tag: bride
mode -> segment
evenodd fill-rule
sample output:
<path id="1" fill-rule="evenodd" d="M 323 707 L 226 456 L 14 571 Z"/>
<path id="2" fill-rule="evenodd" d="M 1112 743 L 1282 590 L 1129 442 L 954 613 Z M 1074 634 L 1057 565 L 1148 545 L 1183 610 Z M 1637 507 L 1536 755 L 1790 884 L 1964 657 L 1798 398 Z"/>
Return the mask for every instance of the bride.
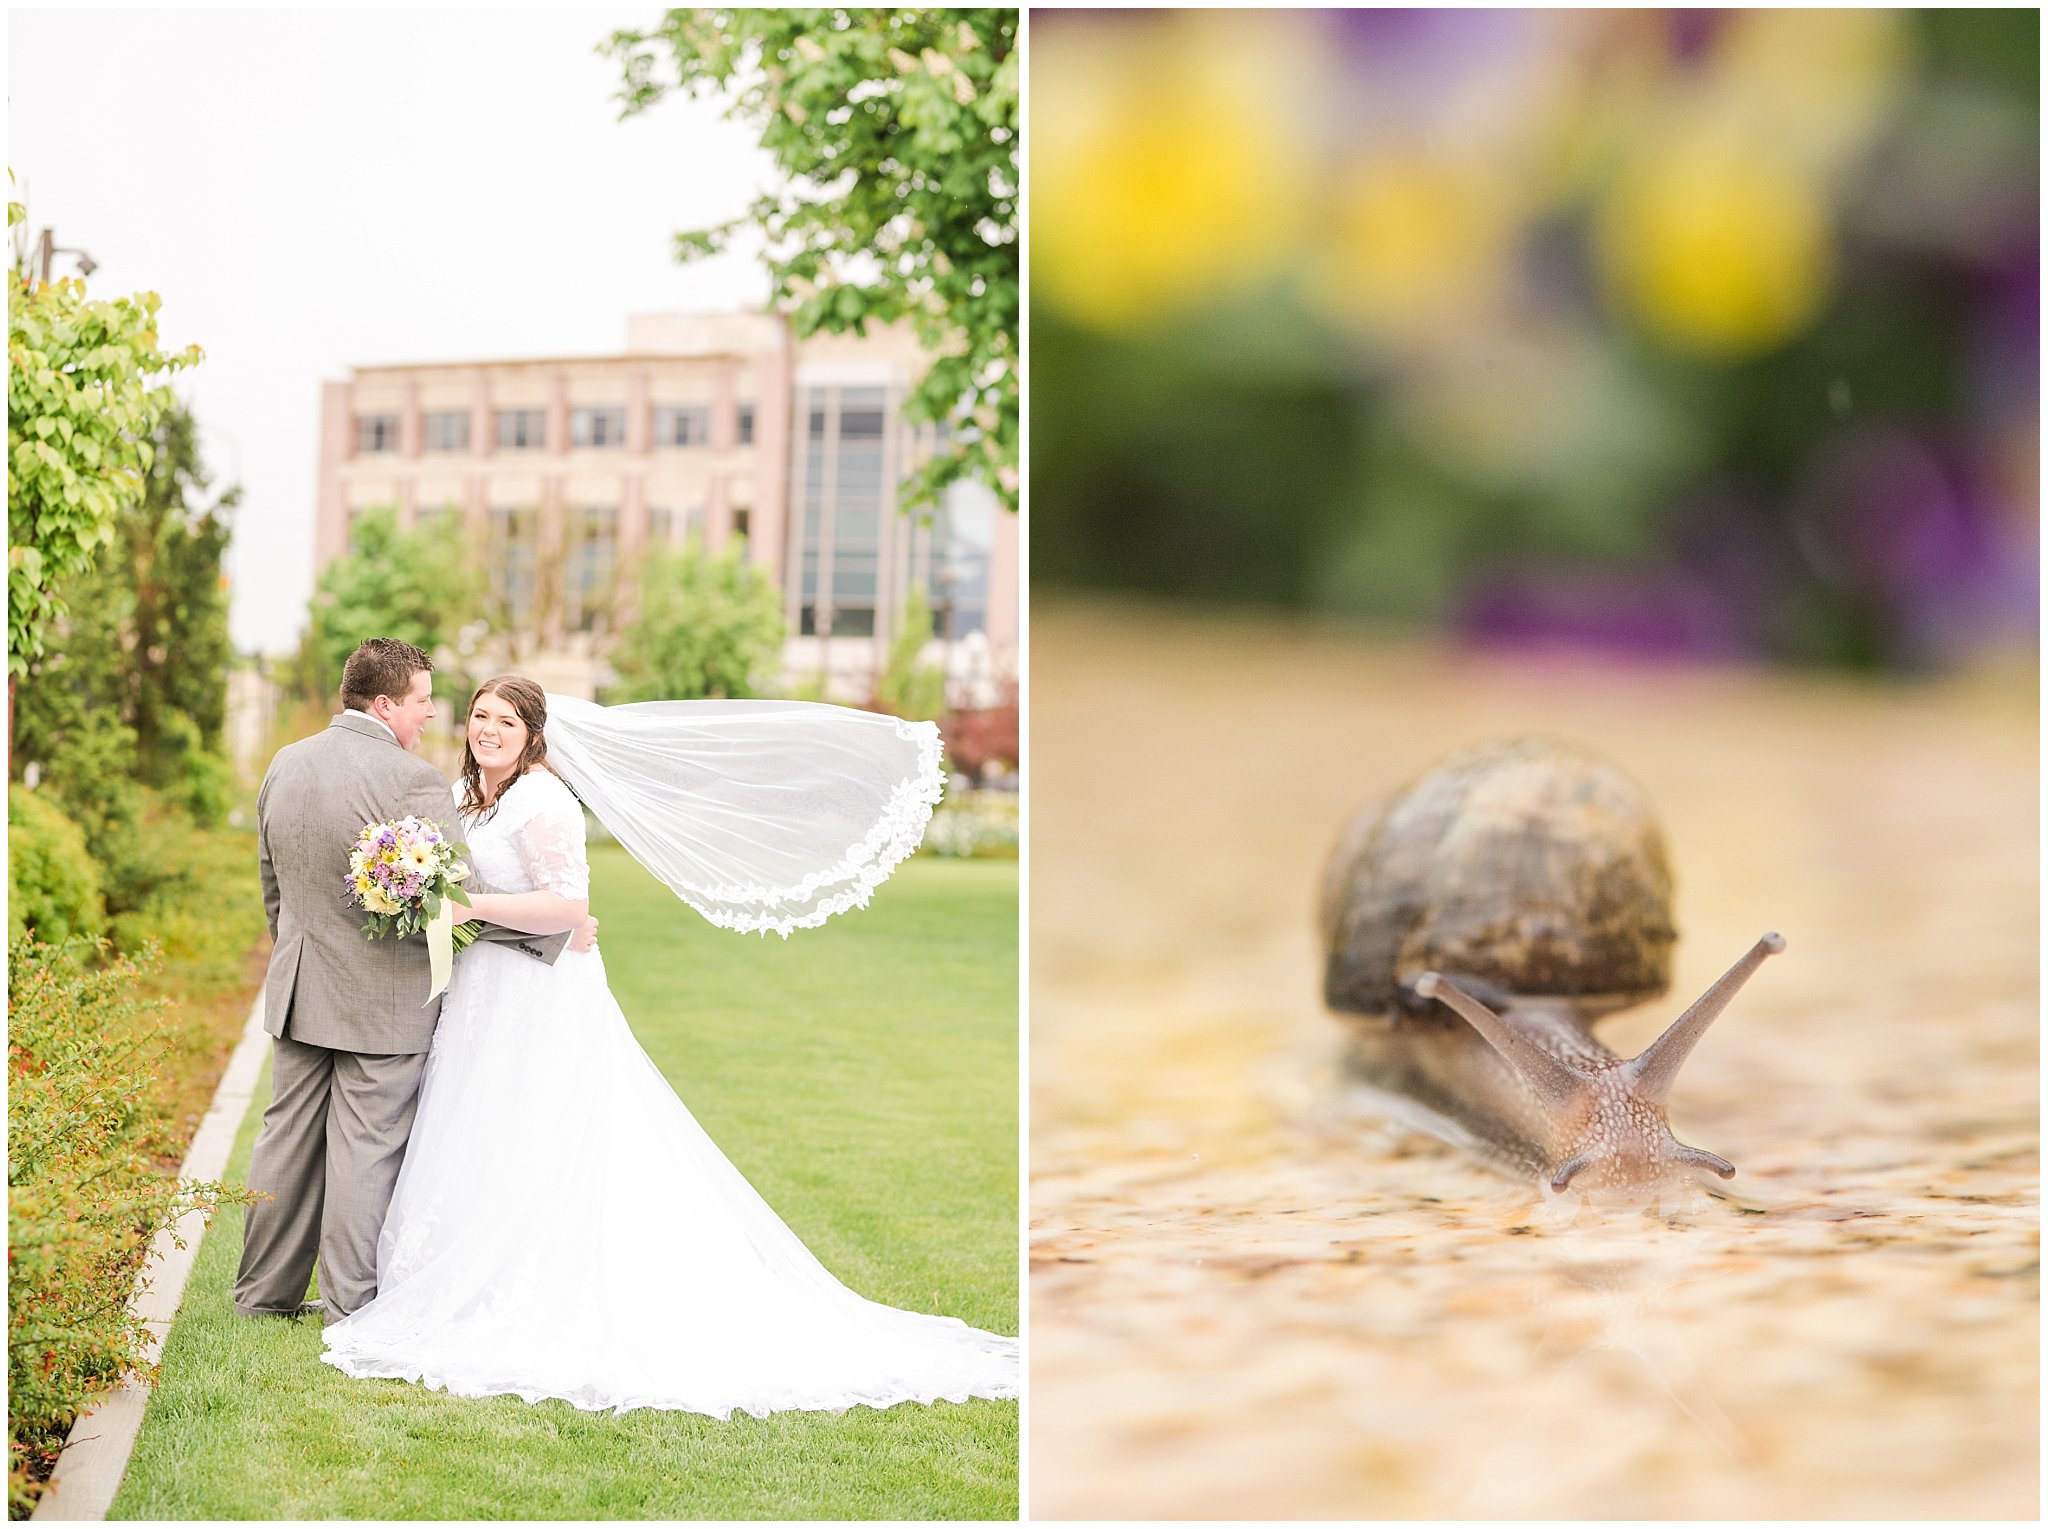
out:
<path id="1" fill-rule="evenodd" d="M 635 1040 L 610 990 L 599 951 L 567 951 L 548 969 L 504 945 L 475 943 L 458 958 L 426 1066 L 413 1132 L 379 1242 L 377 1297 L 325 1331 L 325 1361 L 353 1376 L 403 1378 L 457 1394 L 558 1398 L 586 1410 L 653 1408 L 718 1415 L 1018 1396 L 1019 1340 L 867 1301 L 836 1281 L 720 1152 Z M 727 927 L 788 932 L 859 904 L 915 845 L 939 791 L 936 729 L 857 712 L 784 702 L 689 702 L 598 708 L 509 675 L 484 683 L 470 703 L 458 812 L 477 876 L 502 892 L 472 894 L 475 917 L 537 934 L 573 928 L 588 908 L 583 808 L 563 777 L 639 859 L 708 917 Z"/>

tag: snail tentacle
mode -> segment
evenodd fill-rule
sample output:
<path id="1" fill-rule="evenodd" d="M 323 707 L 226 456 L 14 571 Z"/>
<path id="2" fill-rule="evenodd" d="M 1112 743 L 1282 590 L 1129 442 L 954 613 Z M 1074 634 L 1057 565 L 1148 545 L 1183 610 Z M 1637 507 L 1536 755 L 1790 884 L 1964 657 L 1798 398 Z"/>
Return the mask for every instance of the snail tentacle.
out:
<path id="1" fill-rule="evenodd" d="M 1457 985 L 1434 971 L 1422 973 L 1413 986 L 1422 998 L 1436 997 L 1459 1014 L 1509 1062 L 1541 1100 L 1556 1110 L 1583 1097 L 1586 1081 L 1563 1062 L 1550 1054 Z"/>
<path id="2" fill-rule="evenodd" d="M 1668 1151 L 1669 1157 L 1674 1161 L 1709 1169 L 1724 1179 L 1732 1178 L 1737 1171 L 1733 1164 L 1713 1153 L 1681 1143 L 1674 1143 Z"/>
<path id="3" fill-rule="evenodd" d="M 1551 1188 L 1556 1192 L 1562 1193 L 1569 1185 L 1573 1177 L 1582 1170 L 1590 1166 L 1594 1160 L 1592 1154 L 1582 1153 L 1571 1158 L 1559 1167 L 1550 1179 Z"/>
<path id="4" fill-rule="evenodd" d="M 1765 934 L 1650 1046 L 1624 1066 L 1636 1096 L 1661 1105 L 1668 1099 L 1675 1077 L 1697 1042 L 1764 961 L 1785 948 L 1784 937 L 1774 932 Z"/>

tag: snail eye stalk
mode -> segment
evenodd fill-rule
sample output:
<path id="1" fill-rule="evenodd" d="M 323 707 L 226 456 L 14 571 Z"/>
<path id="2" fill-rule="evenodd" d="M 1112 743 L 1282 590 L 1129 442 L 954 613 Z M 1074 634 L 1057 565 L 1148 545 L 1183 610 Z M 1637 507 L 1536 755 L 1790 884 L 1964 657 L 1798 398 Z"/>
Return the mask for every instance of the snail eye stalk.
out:
<path id="1" fill-rule="evenodd" d="M 1675 1078 L 1695 1045 L 1764 961 L 1785 949 L 1784 937 L 1774 932 L 1765 934 L 1649 1047 L 1624 1066 L 1635 1095 L 1661 1107 L 1668 1099 Z"/>

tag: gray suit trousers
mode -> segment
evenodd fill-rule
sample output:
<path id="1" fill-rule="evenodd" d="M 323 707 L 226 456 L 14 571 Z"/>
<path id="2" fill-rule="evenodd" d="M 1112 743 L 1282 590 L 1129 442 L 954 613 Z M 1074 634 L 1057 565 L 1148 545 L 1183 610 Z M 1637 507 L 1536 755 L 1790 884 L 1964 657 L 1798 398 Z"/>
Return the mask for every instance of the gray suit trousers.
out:
<path id="1" fill-rule="evenodd" d="M 306 1297 L 317 1254 L 326 1322 L 336 1321 L 368 1303 L 377 1293 L 377 1242 L 405 1153 L 427 1059 L 425 1052 L 381 1056 L 332 1049 L 274 1036 L 273 1096 L 262 1121 L 248 1179 L 251 1189 L 275 1197 L 248 1207 L 243 1254 L 233 1294 L 235 1310 L 245 1316 L 294 1312 Z"/>

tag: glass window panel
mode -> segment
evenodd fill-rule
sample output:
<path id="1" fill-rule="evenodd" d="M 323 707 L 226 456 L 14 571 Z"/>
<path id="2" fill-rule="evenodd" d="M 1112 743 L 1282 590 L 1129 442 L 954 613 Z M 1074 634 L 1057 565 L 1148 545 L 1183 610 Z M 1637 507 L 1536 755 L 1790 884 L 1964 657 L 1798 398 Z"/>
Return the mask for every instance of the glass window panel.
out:
<path id="1" fill-rule="evenodd" d="M 742 403 L 737 406 L 737 445 L 752 445 L 754 438 L 755 406 L 751 403 Z"/>
<path id="2" fill-rule="evenodd" d="M 872 607 L 835 608 L 832 619 L 832 635 L 839 637 L 872 637 L 875 631 L 875 613 Z"/>
<path id="3" fill-rule="evenodd" d="M 566 528 L 565 621 L 571 631 L 601 630 L 610 607 L 616 559 L 616 509 L 608 507 L 587 507 L 571 512 Z"/>
<path id="4" fill-rule="evenodd" d="M 470 437 L 470 415 L 468 411 L 450 411 L 431 411 L 424 416 L 424 449 L 433 452 L 458 452 L 468 450 Z"/>
<path id="5" fill-rule="evenodd" d="M 858 600 L 872 603 L 877 593 L 877 582 L 874 568 L 871 563 L 863 570 L 840 563 L 835 563 L 833 582 L 833 595 L 835 603 Z"/>
<path id="6" fill-rule="evenodd" d="M 397 451 L 399 443 L 399 416 L 395 414 L 356 415 L 356 448 L 359 453 L 377 453 Z"/>
<path id="7" fill-rule="evenodd" d="M 656 411 L 656 444 L 663 446 L 686 447 L 702 447 L 709 443 L 709 409 L 705 406 L 664 406 Z"/>
<path id="8" fill-rule="evenodd" d="M 494 508 L 491 512 L 490 566 L 492 587 L 509 623 L 523 629 L 532 618 L 536 583 L 538 512 L 530 508 Z"/>
<path id="9" fill-rule="evenodd" d="M 571 437 L 573 446 L 593 448 L 616 448 L 623 445 L 625 433 L 625 409 L 621 407 L 582 407 L 571 411 Z"/>
<path id="10" fill-rule="evenodd" d="M 496 410 L 496 437 L 498 448 L 506 450 L 538 450 L 544 447 L 546 419 L 546 410 L 534 409 Z"/>

